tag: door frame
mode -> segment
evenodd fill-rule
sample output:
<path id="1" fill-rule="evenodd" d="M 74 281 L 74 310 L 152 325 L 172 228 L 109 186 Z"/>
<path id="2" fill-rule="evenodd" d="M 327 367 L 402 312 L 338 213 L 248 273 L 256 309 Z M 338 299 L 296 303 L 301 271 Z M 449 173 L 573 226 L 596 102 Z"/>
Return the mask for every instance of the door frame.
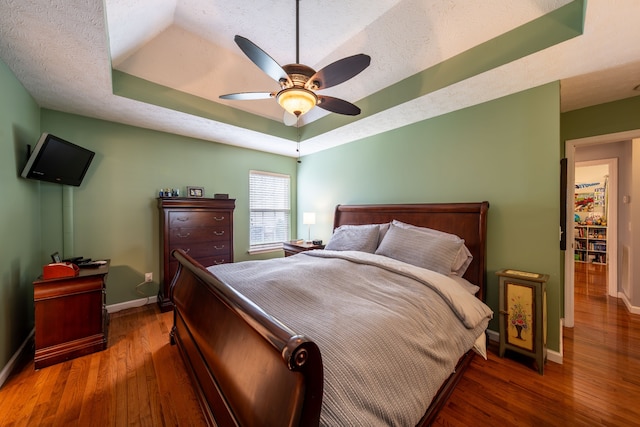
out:
<path id="1" fill-rule="evenodd" d="M 567 173 L 566 206 L 567 211 L 565 228 L 567 235 L 567 246 L 565 252 L 564 297 L 564 315 L 563 326 L 574 327 L 574 310 L 575 306 L 574 291 L 574 282 L 575 278 L 574 269 L 574 250 L 573 229 L 574 217 L 568 213 L 573 212 L 575 179 L 575 147 L 617 142 L 636 139 L 640 137 L 640 129 L 635 130 L 569 140 L 565 140 L 565 156 L 567 160 Z M 616 209 L 615 226 L 615 247 L 608 241 L 608 248 L 615 248 L 615 258 L 612 252 L 609 253 L 609 260 L 615 261 L 615 268 L 609 263 L 609 286 L 615 285 L 617 294 L 617 231 L 618 227 L 617 220 L 617 185 L 617 167 L 616 169 L 616 198 L 615 205 Z M 609 235 L 614 236 L 613 229 L 608 229 Z M 615 280 L 610 279 L 612 269 L 615 276 Z M 609 205 L 614 205 L 611 199 Z M 611 225 L 610 218 L 607 225 Z"/>

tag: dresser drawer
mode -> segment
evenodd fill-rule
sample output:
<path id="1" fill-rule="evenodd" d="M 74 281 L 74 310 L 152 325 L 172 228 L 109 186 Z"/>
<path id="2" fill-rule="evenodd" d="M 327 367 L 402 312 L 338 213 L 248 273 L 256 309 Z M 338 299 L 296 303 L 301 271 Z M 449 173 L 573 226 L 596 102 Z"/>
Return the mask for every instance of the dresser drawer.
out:
<path id="1" fill-rule="evenodd" d="M 197 259 L 199 258 L 206 257 L 225 256 L 231 252 L 231 248 L 229 243 L 225 241 L 221 242 L 186 242 L 182 244 L 170 244 L 170 253 L 177 249 L 182 249 L 190 256 Z"/>
<path id="2" fill-rule="evenodd" d="M 210 227 L 215 226 L 226 226 L 228 227 L 231 222 L 230 212 L 226 211 L 173 211 L 169 213 L 169 229 L 178 228 Z"/>
<path id="3" fill-rule="evenodd" d="M 169 245 L 196 243 L 199 242 L 226 241 L 230 241 L 230 226 L 220 225 L 218 226 L 191 228 L 173 228 L 169 230 Z"/>
<path id="4" fill-rule="evenodd" d="M 231 261 L 229 256 L 225 255 L 223 256 L 205 257 L 201 258 L 197 258 L 196 261 L 203 265 L 205 268 L 214 265 L 220 264 L 227 263 Z M 175 259 L 169 263 L 170 278 L 173 278 L 176 274 L 179 263 Z"/>

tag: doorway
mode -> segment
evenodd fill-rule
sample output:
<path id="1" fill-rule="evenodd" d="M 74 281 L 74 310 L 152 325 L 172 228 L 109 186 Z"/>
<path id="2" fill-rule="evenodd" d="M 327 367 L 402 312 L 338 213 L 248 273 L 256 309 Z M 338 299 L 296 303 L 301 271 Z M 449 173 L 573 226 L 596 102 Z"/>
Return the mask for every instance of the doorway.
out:
<path id="1" fill-rule="evenodd" d="M 566 141 L 564 146 L 567 159 L 567 179 L 566 208 L 568 213 L 565 226 L 567 234 L 567 248 L 565 252 L 564 297 L 564 311 L 563 326 L 574 327 L 575 258 L 574 253 L 575 242 L 574 237 L 574 218 L 573 213 L 576 181 L 575 174 L 576 158 L 583 160 L 580 156 L 576 156 L 576 150 L 584 148 L 603 154 L 590 158 L 603 162 L 609 159 L 630 158 L 630 152 L 621 154 L 620 146 L 629 141 L 640 136 L 640 130 L 631 131 Z M 619 185 L 617 161 L 610 165 L 609 195 L 609 218 L 607 218 L 607 247 L 608 251 L 607 280 L 607 294 L 618 297 L 618 221 L 618 191 Z M 625 163 L 625 168 L 631 167 Z M 623 220 L 623 224 L 627 223 Z"/>
<path id="2" fill-rule="evenodd" d="M 616 247 L 613 243 L 614 239 L 610 234 L 609 221 L 617 219 L 615 203 L 617 194 L 617 184 L 618 170 L 617 158 L 602 159 L 586 161 L 578 161 L 581 150 L 578 146 L 576 154 L 576 160 L 574 174 L 574 207 L 573 212 L 574 222 L 573 251 L 575 263 L 574 292 L 588 296 L 617 296 L 617 289 L 614 269 L 609 269 L 610 262 L 617 258 Z"/>

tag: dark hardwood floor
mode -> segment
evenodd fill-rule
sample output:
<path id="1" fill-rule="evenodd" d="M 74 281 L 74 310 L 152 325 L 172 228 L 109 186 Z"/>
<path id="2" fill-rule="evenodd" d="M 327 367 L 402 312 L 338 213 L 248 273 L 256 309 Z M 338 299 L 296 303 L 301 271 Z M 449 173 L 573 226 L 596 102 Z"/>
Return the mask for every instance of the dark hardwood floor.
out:
<path id="1" fill-rule="evenodd" d="M 497 345 L 491 344 L 488 360 L 476 357 L 434 424 L 440 426 L 627 426 L 640 425 L 640 315 L 630 315 L 620 300 L 606 296 L 606 273 L 602 274 L 603 267 L 577 263 L 575 328 L 564 330 L 564 361 L 563 365 L 547 362 L 543 376 L 539 375 L 529 359 L 511 354 L 502 359 L 497 356 Z M 155 304 L 112 314 L 108 350 L 35 371 L 33 365 L 33 351 L 20 365 L 0 390 L 0 426 L 201 426 L 204 421 L 177 349 L 169 344 L 168 336 L 173 313 L 160 313 Z"/>

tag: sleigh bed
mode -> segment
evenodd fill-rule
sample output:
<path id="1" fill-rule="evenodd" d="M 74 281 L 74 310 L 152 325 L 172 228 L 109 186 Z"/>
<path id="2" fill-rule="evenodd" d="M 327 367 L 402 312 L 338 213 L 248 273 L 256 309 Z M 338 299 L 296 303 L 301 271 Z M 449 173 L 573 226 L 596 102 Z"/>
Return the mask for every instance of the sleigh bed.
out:
<path id="1" fill-rule="evenodd" d="M 171 332 L 171 344 L 177 344 L 208 424 L 222 426 L 294 426 L 339 425 L 352 417 L 362 423 L 368 416 L 366 424 L 387 424 L 430 425 L 444 404 L 477 351 L 481 351 L 490 311 L 477 301 L 485 299 L 487 202 L 471 203 L 336 206 L 334 220 L 335 233 L 326 250 L 305 252 L 291 257 L 209 267 L 200 265 L 180 249 L 172 254 L 181 263 L 171 285 L 171 299 L 174 305 L 174 325 Z M 410 236 L 407 232 L 423 233 L 423 227 L 459 236 L 469 257 L 460 273 L 463 281 L 453 273 L 435 272 L 384 256 L 391 240 Z M 456 312 L 464 326 L 448 325 L 436 315 L 428 314 L 425 321 L 443 325 L 423 333 L 419 324 L 415 333 L 409 326 L 418 315 L 409 312 L 433 293 L 443 296 L 445 311 Z M 444 366 L 421 369 L 421 354 L 434 352 L 434 359 L 444 359 L 441 350 L 421 347 L 427 336 L 437 335 L 435 329 L 446 329 L 447 339 L 456 350 L 445 350 L 452 362 L 437 362 Z M 373 251 L 352 250 L 339 247 L 338 230 L 347 237 L 373 227 L 379 235 Z M 420 415 L 409 423 L 377 410 L 378 401 L 394 407 L 403 416 L 409 400 Z M 328 284 L 337 280 L 327 276 L 335 267 L 347 272 L 332 289 Z M 473 321 L 456 310 L 465 304 L 477 312 Z M 418 353 L 407 353 L 393 340 L 409 341 Z M 378 360 L 397 371 L 384 373 L 375 366 Z M 348 314 L 364 312 L 366 317 L 338 318 L 340 311 Z M 382 306 L 376 310 L 390 315 L 389 320 L 377 321 L 379 314 L 370 304 Z M 424 386 L 426 394 L 415 402 L 414 390 Z M 411 246 L 406 255 L 413 258 L 420 248 Z M 362 302 L 366 293 L 374 295 L 373 302 Z M 401 320 L 399 328 L 390 318 L 410 316 Z M 423 234 L 417 240 L 407 239 L 407 246 L 423 240 Z M 399 281 L 391 286 L 386 281 L 387 276 Z M 459 329 L 466 336 L 457 338 L 453 331 Z M 342 400 L 352 402 L 347 409 L 341 407 Z M 472 290 L 454 283 L 471 283 Z M 391 379 L 404 376 L 397 385 Z"/>

